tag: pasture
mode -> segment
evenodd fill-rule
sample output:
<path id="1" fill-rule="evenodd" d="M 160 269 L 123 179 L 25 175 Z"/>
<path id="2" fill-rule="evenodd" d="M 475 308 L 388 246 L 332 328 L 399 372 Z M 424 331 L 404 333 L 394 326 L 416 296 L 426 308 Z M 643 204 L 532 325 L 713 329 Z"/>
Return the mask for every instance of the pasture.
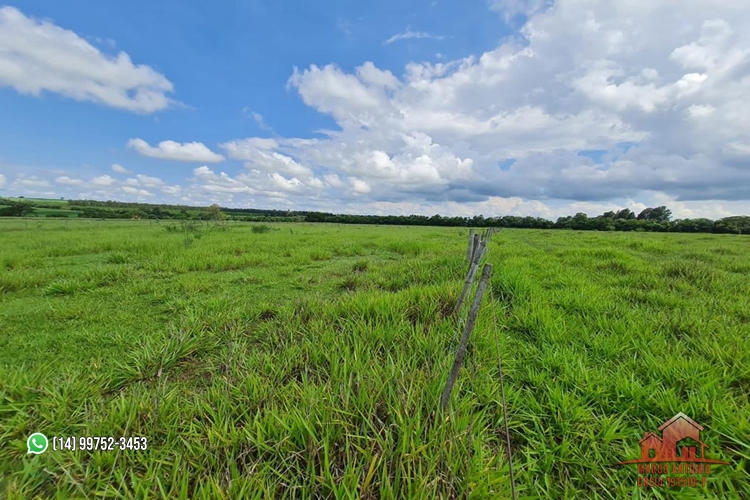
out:
<path id="1" fill-rule="evenodd" d="M 440 415 L 438 404 L 460 332 L 452 311 L 465 276 L 468 229 L 275 223 L 270 230 L 244 223 L 185 224 L 147 221 L 0 220 L 0 497 L 10 499 L 57 498 L 510 498 L 498 369 L 498 346 L 502 356 L 518 498 L 750 498 L 750 237 L 734 235 L 503 230 L 493 236 L 488 255 L 494 273 L 448 411 Z M 713 457 L 731 463 L 713 467 L 705 488 L 638 488 L 636 467 L 612 465 L 639 456 L 638 440 L 680 411 L 706 427 L 703 437 Z M 149 449 L 111 452 L 55 451 L 26 455 L 26 437 L 35 430 L 51 436 L 147 436 Z"/>

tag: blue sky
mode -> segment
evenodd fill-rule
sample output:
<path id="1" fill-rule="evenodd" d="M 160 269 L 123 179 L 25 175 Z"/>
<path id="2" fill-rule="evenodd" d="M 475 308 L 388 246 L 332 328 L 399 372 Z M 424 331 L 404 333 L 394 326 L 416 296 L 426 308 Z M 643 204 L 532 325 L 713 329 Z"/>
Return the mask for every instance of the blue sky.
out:
<path id="1" fill-rule="evenodd" d="M 18 195 L 305 209 L 363 213 L 521 214 L 551 217 L 581 211 L 593 214 L 625 205 L 634 209 L 668 203 L 679 216 L 721 216 L 750 212 L 747 191 L 737 187 L 748 180 L 750 123 L 738 112 L 746 108 L 748 37 L 742 33 L 743 3 L 728 1 L 713 11 L 691 0 L 677 16 L 666 2 L 503 0 L 390 2 L 303 1 L 299 2 L 227 1 L 217 4 L 185 1 L 55 2 L 32 0 L 0 5 L 0 195 Z"/>
<path id="2" fill-rule="evenodd" d="M 442 29 L 452 28 L 449 9 L 425 1 L 418 9 L 405 9 L 402 2 L 367 4 L 348 2 L 281 2 L 237 1 L 223 2 L 221 10 L 202 2 L 162 1 L 132 1 L 115 6 L 107 2 L 50 2 L 45 0 L 20 2 L 13 4 L 28 16 L 53 19 L 56 24 L 77 33 L 104 52 L 126 51 L 136 63 L 145 63 L 167 76 L 176 88 L 173 97 L 184 104 L 154 116 L 130 114 L 115 109 L 81 104 L 51 94 L 40 98 L 20 96 L 10 88 L 2 89 L 0 105 L 7 113 L 2 125 L 3 151 L 16 150 L 10 159 L 22 164 L 95 164 L 112 160 L 123 163 L 137 160 L 136 155 L 123 150 L 124 138 L 137 136 L 160 143 L 167 129 L 169 138 L 180 142 L 197 140 L 212 144 L 249 134 L 270 135 L 254 121 L 252 112 L 260 113 L 280 135 L 309 136 L 315 129 L 335 126 L 332 120 L 311 110 L 285 88 L 294 67 L 335 62 L 349 71 L 364 60 L 373 60 L 381 67 L 397 71 L 412 59 L 434 59 L 435 53 L 462 55 L 472 49 L 493 47 L 504 27 L 498 18 L 486 16 L 486 9 L 479 3 L 473 17 L 487 28 L 470 32 L 470 40 L 423 40 L 384 46 L 383 41 L 413 25 L 414 31 L 420 31 L 420 23 Z M 58 123 L 75 115 L 76 127 L 61 131 Z M 65 148 L 72 141 L 87 144 L 83 151 Z M 55 148 L 41 149 L 34 147 L 42 141 Z"/>

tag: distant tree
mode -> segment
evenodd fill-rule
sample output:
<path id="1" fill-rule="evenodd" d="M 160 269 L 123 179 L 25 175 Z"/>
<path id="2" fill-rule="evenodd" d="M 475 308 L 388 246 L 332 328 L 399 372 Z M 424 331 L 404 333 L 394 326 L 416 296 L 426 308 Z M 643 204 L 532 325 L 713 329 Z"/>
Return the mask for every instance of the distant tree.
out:
<path id="1" fill-rule="evenodd" d="M 678 232 L 712 232 L 714 226 L 714 222 L 708 219 L 702 218 L 696 219 L 681 219 L 673 221 L 669 231 Z"/>
<path id="2" fill-rule="evenodd" d="M 672 216 L 672 212 L 665 206 L 660 206 L 653 209 L 651 216 L 651 220 L 655 220 L 655 221 L 663 223 L 665 222 L 669 222 Z"/>
<path id="3" fill-rule="evenodd" d="M 487 226 L 485 221 L 484 216 L 480 215 L 473 217 L 470 224 L 474 227 L 483 227 Z"/>
<path id="4" fill-rule="evenodd" d="M 159 219 L 163 217 L 163 213 L 161 207 L 159 206 L 155 206 L 145 211 L 149 214 L 148 217 L 150 219 Z"/>
<path id="5" fill-rule="evenodd" d="M 207 209 L 208 215 L 210 220 L 215 220 L 217 221 L 224 220 L 225 216 L 222 212 L 220 206 L 217 204 L 213 204 Z"/>
<path id="6" fill-rule="evenodd" d="M 671 210 L 664 206 L 660 206 L 655 208 L 647 208 L 640 212 L 637 217 L 638 220 L 650 220 L 660 222 L 668 222 L 671 218 L 672 215 Z"/>
<path id="7" fill-rule="evenodd" d="M 637 220 L 650 220 L 654 209 L 649 207 L 644 209 L 637 215 Z"/>
<path id="8" fill-rule="evenodd" d="M 716 225 L 726 227 L 735 232 L 739 234 L 746 233 L 750 233 L 750 216 L 733 216 L 720 219 L 721 220 L 716 221 Z"/>
<path id="9" fill-rule="evenodd" d="M 626 208 L 621 210 L 616 213 L 614 218 L 620 220 L 631 220 L 636 219 L 636 216 L 630 209 Z"/>
<path id="10" fill-rule="evenodd" d="M 584 212 L 579 212 L 572 218 L 571 225 L 573 229 L 581 230 L 590 229 L 590 222 L 588 216 Z"/>
<path id="11" fill-rule="evenodd" d="M 571 226 L 572 217 L 570 216 L 563 216 L 558 218 L 554 225 L 555 228 L 566 229 L 570 228 Z"/>
<path id="12" fill-rule="evenodd" d="M 34 212 L 34 208 L 31 204 L 24 202 L 9 200 L 2 200 L 2 205 L 6 205 L 4 208 L 0 209 L 0 216 L 17 217 L 24 217 L 30 215 Z"/>

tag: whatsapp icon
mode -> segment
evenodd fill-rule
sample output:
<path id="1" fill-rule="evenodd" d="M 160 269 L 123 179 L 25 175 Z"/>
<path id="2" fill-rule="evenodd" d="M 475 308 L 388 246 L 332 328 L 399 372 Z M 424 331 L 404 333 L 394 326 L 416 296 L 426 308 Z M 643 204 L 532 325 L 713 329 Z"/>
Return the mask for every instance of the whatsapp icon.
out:
<path id="1" fill-rule="evenodd" d="M 29 454 L 40 454 L 46 451 L 48 446 L 48 441 L 45 435 L 37 432 L 30 435 L 27 440 L 27 448 Z"/>

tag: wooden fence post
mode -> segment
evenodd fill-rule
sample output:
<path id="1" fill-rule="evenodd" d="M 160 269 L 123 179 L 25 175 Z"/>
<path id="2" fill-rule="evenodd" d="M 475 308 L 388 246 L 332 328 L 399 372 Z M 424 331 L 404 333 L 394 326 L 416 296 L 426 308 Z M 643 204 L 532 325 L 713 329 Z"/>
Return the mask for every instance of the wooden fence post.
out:
<path id="1" fill-rule="evenodd" d="M 472 306 L 469 312 L 466 325 L 456 353 L 453 365 L 451 369 L 447 383 L 441 397 L 441 407 L 444 411 L 449 402 L 452 390 L 465 357 L 470 335 L 474 327 L 483 295 L 492 272 L 492 264 L 485 264 L 480 282 L 476 292 Z"/>
<path id="2" fill-rule="evenodd" d="M 473 229 L 470 230 L 469 238 L 469 242 L 467 254 L 467 262 L 471 265 L 474 250 L 475 242 L 475 237 L 476 231 Z"/>
<path id="3" fill-rule="evenodd" d="M 483 239 L 479 244 L 476 245 L 469 271 L 467 275 L 466 280 L 458 301 L 454 310 L 454 313 L 458 313 L 470 290 L 472 285 L 480 262 L 486 247 L 486 243 Z M 475 235 L 475 240 L 479 236 Z"/>
<path id="4" fill-rule="evenodd" d="M 469 260 L 470 265 L 475 261 L 477 252 L 479 251 L 479 248 L 482 241 L 480 234 L 476 233 L 478 234 L 474 234 L 473 238 L 472 255 L 470 261 Z"/>

